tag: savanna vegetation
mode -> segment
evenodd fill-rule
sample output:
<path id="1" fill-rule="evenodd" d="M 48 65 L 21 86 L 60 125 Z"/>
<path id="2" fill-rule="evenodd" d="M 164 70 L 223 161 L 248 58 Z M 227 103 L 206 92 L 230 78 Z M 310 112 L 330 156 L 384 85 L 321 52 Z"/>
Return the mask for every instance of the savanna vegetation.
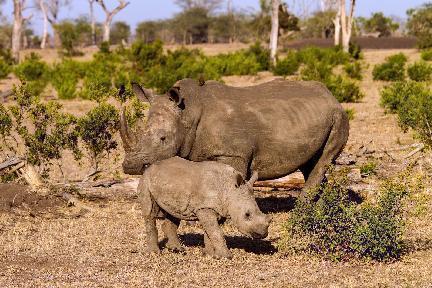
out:
<path id="1" fill-rule="evenodd" d="M 37 12 L 46 17 L 53 34 L 37 35 L 26 18 L 29 10 L 22 8 L 23 18 L 11 20 L 0 15 L 0 183 L 0 238 L 4 244 L 0 252 L 0 262 L 5 269 L 0 275 L 0 286 L 46 285 L 53 282 L 69 285 L 156 286 L 265 286 L 410 286 L 423 287 L 430 284 L 431 230 L 430 220 L 432 211 L 430 191 L 432 130 L 432 46 L 430 29 L 431 5 L 425 4 L 408 11 L 406 22 L 378 11 L 367 17 L 345 16 L 353 26 L 342 26 L 338 1 L 321 1 L 322 9 L 301 15 L 290 3 L 282 3 L 274 11 L 271 1 L 261 1 L 258 11 L 238 10 L 228 4 L 225 10 L 222 1 L 175 1 L 181 11 L 169 19 L 141 22 L 132 30 L 127 22 L 112 20 L 117 13 L 125 13 L 132 3 L 117 0 L 118 10 L 110 10 L 103 1 L 89 1 L 90 7 L 102 9 L 106 16 L 105 21 L 94 21 L 94 14 L 65 20 L 57 19 L 59 11 L 74 3 L 70 1 L 42 1 L 35 1 Z M 291 175 L 286 186 L 258 182 L 255 191 L 258 204 L 263 211 L 272 215 L 274 220 L 267 240 L 251 240 L 239 235 L 229 220 L 223 227 L 234 256 L 232 262 L 212 260 L 201 256 L 199 249 L 203 244 L 202 232 L 197 226 L 181 224 L 180 229 L 181 239 L 187 248 L 185 254 L 142 255 L 142 233 L 144 229 L 136 198 L 135 180 L 122 173 L 123 148 L 118 134 L 121 110 L 125 109 L 128 122 L 135 131 L 143 127 L 149 106 L 134 95 L 130 83 L 136 82 L 162 95 L 179 79 L 192 78 L 201 81 L 215 80 L 238 86 L 251 85 L 278 78 L 303 81 L 320 81 L 341 102 L 350 120 L 350 140 L 322 185 L 310 190 L 301 200 L 295 197 L 304 182 L 302 176 Z M 370 37 L 415 36 L 419 49 L 380 51 L 365 50 L 348 38 L 361 35 Z M 306 38 L 340 38 L 333 48 L 304 47 L 299 49 L 280 49 L 283 43 Z M 278 18 L 279 48 L 274 56 L 269 38 L 275 14 Z M 18 57 L 13 47 L 13 27 L 19 19 L 22 24 Z M 217 53 L 207 53 L 207 49 L 222 44 Z M 47 52 L 55 56 L 47 61 Z M 30 191 L 28 183 L 37 185 Z"/>

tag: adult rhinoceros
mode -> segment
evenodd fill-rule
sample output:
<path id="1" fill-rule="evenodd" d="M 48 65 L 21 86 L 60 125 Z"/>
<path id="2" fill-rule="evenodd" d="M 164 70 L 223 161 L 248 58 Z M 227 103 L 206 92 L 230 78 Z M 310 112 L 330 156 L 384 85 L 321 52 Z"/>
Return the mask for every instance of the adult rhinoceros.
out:
<path id="1" fill-rule="evenodd" d="M 126 153 L 123 168 L 125 173 L 135 175 L 142 174 L 147 165 L 176 155 L 194 161 L 216 161 L 226 163 L 242 173 L 244 177 L 249 176 L 252 171 L 257 171 L 260 179 L 273 179 L 281 177 L 300 169 L 306 179 L 305 188 L 320 184 L 325 176 L 326 169 L 340 153 L 348 139 L 349 125 L 347 116 L 340 104 L 322 84 L 317 82 L 289 81 L 279 79 L 259 85 L 241 88 L 232 87 L 213 81 L 204 84 L 192 79 L 178 81 L 165 95 L 155 96 L 134 83 L 134 91 L 140 99 L 147 99 L 151 104 L 146 124 L 140 132 L 135 134 L 130 131 L 123 115 L 121 121 L 121 135 Z"/>

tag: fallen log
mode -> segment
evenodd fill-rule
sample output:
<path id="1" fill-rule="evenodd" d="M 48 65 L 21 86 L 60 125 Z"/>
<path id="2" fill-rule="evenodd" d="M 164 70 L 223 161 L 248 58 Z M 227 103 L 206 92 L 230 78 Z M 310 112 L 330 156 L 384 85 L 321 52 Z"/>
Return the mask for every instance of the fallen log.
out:
<path id="1" fill-rule="evenodd" d="M 273 190 L 299 190 L 303 188 L 305 183 L 303 179 L 295 178 L 289 178 L 291 179 L 277 180 L 272 180 L 258 181 L 254 183 L 254 188 L 270 188 Z"/>
<path id="2" fill-rule="evenodd" d="M 0 164 L 0 171 L 1 171 L 7 168 L 14 166 L 23 162 L 23 159 L 22 159 L 18 157 L 12 157 L 8 159 L 7 160 Z"/>
<path id="3" fill-rule="evenodd" d="M 5 90 L 7 91 L 0 92 L 0 99 L 2 102 L 6 102 L 10 96 L 14 95 L 14 94 L 13 90 Z"/>

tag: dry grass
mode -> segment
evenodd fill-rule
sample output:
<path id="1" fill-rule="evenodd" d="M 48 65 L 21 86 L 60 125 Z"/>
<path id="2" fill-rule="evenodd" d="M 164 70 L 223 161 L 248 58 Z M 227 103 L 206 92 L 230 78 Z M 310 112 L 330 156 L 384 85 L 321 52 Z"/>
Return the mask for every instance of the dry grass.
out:
<path id="1" fill-rule="evenodd" d="M 216 260 L 202 256 L 200 249 L 203 244 L 202 230 L 198 226 L 181 224 L 179 232 L 186 249 L 186 254 L 173 254 L 165 251 L 159 256 L 147 256 L 143 254 L 144 241 L 143 226 L 134 191 L 112 191 L 103 188 L 100 193 L 106 193 L 108 200 L 85 203 L 94 208 L 93 212 L 81 211 L 76 207 L 57 206 L 55 213 L 47 212 L 30 213 L 31 208 L 17 207 L 12 209 L 13 213 L 0 213 L 0 287 L 432 287 L 432 210 L 429 190 L 417 196 L 414 203 L 421 204 L 421 209 L 413 209 L 407 224 L 407 238 L 409 250 L 400 261 L 392 263 L 368 263 L 362 262 L 334 263 L 306 255 L 285 255 L 276 248 L 283 224 L 293 206 L 293 199 L 281 192 L 257 192 L 258 202 L 264 211 L 272 214 L 274 220 L 270 227 L 269 237 L 261 241 L 252 240 L 241 236 L 229 223 L 223 226 L 234 255 L 233 260 Z M 393 115 L 386 115 L 379 106 L 379 90 L 383 84 L 372 81 L 370 73 L 375 63 L 383 61 L 385 57 L 399 51 L 365 51 L 365 62 L 370 64 L 361 85 L 366 95 L 362 102 L 343 106 L 355 109 L 355 119 L 351 122 L 350 137 L 345 153 L 358 154 L 364 145 L 370 150 L 392 149 L 414 142 L 411 134 L 402 134 Z M 403 158 L 407 151 L 390 152 L 391 157 L 381 153 L 373 154 L 380 164 L 376 175 L 363 180 L 363 187 L 373 191 L 383 176 L 392 175 L 403 169 L 408 161 Z M 235 85 L 249 85 L 270 80 L 274 76 L 261 72 L 258 76 L 232 77 L 225 79 L 227 83 Z M 69 112 L 80 113 L 89 109 L 89 103 L 74 101 L 64 103 Z M 82 174 L 81 167 L 68 163 L 68 173 Z M 419 57 L 416 50 L 404 50 L 412 62 Z M 426 154 L 416 156 L 419 162 L 425 161 Z M 360 156 L 360 161 L 368 161 L 367 157 Z M 223 47 L 218 46 L 215 50 L 222 51 Z"/>

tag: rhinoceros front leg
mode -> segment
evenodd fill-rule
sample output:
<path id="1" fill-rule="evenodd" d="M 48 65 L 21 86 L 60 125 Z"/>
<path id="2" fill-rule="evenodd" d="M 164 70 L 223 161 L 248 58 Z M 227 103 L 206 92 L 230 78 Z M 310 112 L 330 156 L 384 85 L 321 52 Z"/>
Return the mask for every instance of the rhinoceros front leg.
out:
<path id="1" fill-rule="evenodd" d="M 166 244 L 166 247 L 170 250 L 177 252 L 181 252 L 185 250 L 182 246 L 177 233 L 178 227 L 180 223 L 180 220 L 176 218 L 169 216 L 167 216 L 162 225 L 162 229 L 164 233 L 168 240 Z"/>
<path id="2" fill-rule="evenodd" d="M 211 256 L 218 258 L 226 258 L 231 259 L 232 255 L 227 246 L 223 232 L 220 227 L 218 223 L 218 214 L 214 210 L 210 209 L 199 209 L 196 213 L 200 223 L 204 229 L 205 237 L 208 237 L 205 249 L 205 252 L 212 253 Z M 207 245 L 211 243 L 211 246 Z"/>

